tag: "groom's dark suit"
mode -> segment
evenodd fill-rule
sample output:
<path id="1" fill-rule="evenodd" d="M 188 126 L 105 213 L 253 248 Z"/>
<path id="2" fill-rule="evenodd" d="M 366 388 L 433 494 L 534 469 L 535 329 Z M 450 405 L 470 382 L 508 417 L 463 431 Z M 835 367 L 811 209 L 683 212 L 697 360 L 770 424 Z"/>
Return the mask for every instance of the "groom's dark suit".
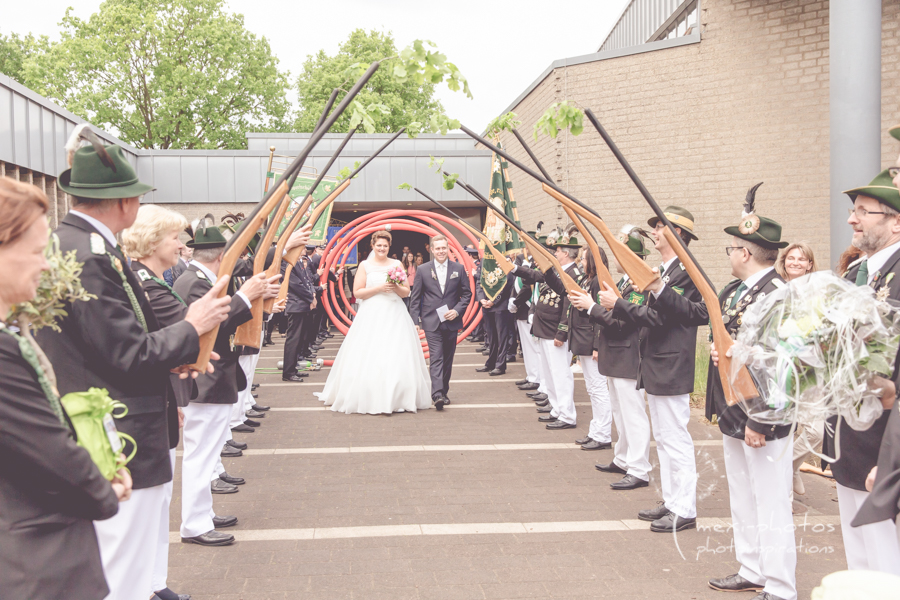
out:
<path id="1" fill-rule="evenodd" d="M 445 264 L 447 268 L 445 284 L 442 292 L 435 261 L 429 261 L 418 268 L 410 297 L 409 310 L 414 323 L 424 330 L 430 356 L 430 370 L 432 385 L 432 399 L 446 395 L 448 391 L 458 332 L 462 327 L 462 317 L 470 301 L 472 294 L 464 267 L 448 259 Z M 435 310 L 445 305 L 459 315 L 454 319 L 441 322 Z"/>

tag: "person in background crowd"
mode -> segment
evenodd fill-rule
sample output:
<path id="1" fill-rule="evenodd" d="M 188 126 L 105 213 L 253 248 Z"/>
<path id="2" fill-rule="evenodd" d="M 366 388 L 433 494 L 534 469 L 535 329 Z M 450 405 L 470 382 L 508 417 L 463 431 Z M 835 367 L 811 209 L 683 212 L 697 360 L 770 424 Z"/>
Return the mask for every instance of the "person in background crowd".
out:
<path id="1" fill-rule="evenodd" d="M 179 238 L 181 231 L 188 226 L 187 220 L 180 214 L 156 205 L 145 205 L 140 208 L 134 224 L 122 232 L 123 247 L 127 256 L 132 259 L 130 267 L 138 277 L 161 327 L 173 325 L 183 320 L 187 312 L 187 305 L 174 291 L 169 283 L 160 278 L 157 274 L 173 267 L 182 260 L 180 252 L 184 247 Z M 164 499 L 160 508 L 159 527 L 150 593 L 152 600 L 185 600 L 191 596 L 177 594 L 167 587 L 169 544 L 169 512 L 173 489 L 173 480 L 164 484 Z M 176 448 L 179 442 L 179 426 L 183 424 L 183 408 L 189 401 L 193 382 L 188 379 L 179 379 L 177 375 L 169 374 L 174 398 L 167 398 L 167 411 L 178 413 L 176 418 L 169 417 L 169 454 L 173 472 L 176 464 Z"/>
<path id="2" fill-rule="evenodd" d="M 862 250 L 851 245 L 842 253 L 835 268 L 835 273 L 843 277 L 851 268 L 855 266 L 865 258 L 865 254 Z"/>
<path id="3" fill-rule="evenodd" d="M 315 358 L 315 353 L 310 347 L 309 343 L 314 335 L 311 331 L 312 309 L 316 308 L 316 297 L 317 287 L 314 283 L 308 266 L 309 257 L 302 252 L 300 257 L 290 272 L 286 307 L 285 312 L 288 318 L 288 329 L 284 347 L 282 381 L 299 382 L 309 373 L 298 372 L 297 361 L 301 359 L 310 360 Z M 286 271 L 286 263 L 282 263 L 282 277 Z"/>
<path id="4" fill-rule="evenodd" d="M 48 374 L 38 360 L 39 349 L 24 336 L 13 332 L 4 321 L 13 305 L 33 300 L 42 272 L 50 268 L 43 253 L 48 241 L 47 198 L 39 188 L 3 176 L 0 181 L 0 259 L 0 371 L 3 375 L 0 387 L 0 422 L 4 423 L 0 441 L 0 594 L 5 598 L 37 600 L 99 600 L 108 594 L 97 539 L 92 522 L 112 518 L 131 493 L 131 476 L 123 468 L 112 482 L 105 480 L 85 449 L 77 445 L 72 424 L 47 379 Z"/>
<path id="5" fill-rule="evenodd" d="M 46 327 L 38 331 L 38 339 L 56 371 L 59 393 L 81 392 L 93 387 L 105 389 L 110 397 L 128 406 L 128 414 L 116 420 L 117 429 L 132 436 L 139 451 L 128 465 L 133 481 L 132 499 L 121 507 L 116 517 L 95 523 L 105 575 L 110 589 L 109 600 L 146 600 L 151 584 L 166 483 L 172 480 L 169 432 L 178 427 L 169 420 L 178 415 L 167 410 L 167 399 L 172 397 L 168 372 L 174 368 L 188 375 L 187 365 L 198 360 L 200 336 L 226 319 L 230 298 L 217 296 L 224 288 L 214 288 L 189 309 L 183 320 L 165 328 L 161 327 L 135 273 L 126 266 L 126 258 L 118 246 L 115 235 L 133 224 L 140 206 L 140 196 L 154 188 L 141 182 L 122 149 L 112 144 L 104 148 L 84 147 L 74 152 L 71 168 L 59 175 L 58 186 L 69 195 L 73 205 L 56 230 L 61 252 L 73 252 L 82 265 L 81 284 L 94 299 L 65 303 L 66 316 L 58 321 L 59 332 Z M 110 160 L 115 170 L 103 163 Z"/>
<path id="6" fill-rule="evenodd" d="M 799 469 L 812 452 L 810 449 L 817 451 L 821 449 L 823 439 L 824 421 L 811 424 L 799 424 L 795 436 L 795 441 L 793 449 L 793 493 L 800 495 L 805 494 L 805 487 Z M 806 241 L 792 243 L 781 251 L 775 264 L 775 270 L 787 283 L 817 270 L 813 251 Z"/>
<path id="7" fill-rule="evenodd" d="M 510 330 L 515 327 L 515 322 L 508 305 L 513 288 L 516 276 L 511 273 L 505 275 L 505 282 L 499 293 L 492 300 L 488 298 L 482 284 L 482 277 L 477 277 L 478 284 L 475 290 L 475 298 L 481 304 L 486 336 L 491 342 L 486 363 L 482 367 L 476 368 L 476 372 L 486 372 L 491 376 L 498 376 L 506 373 L 507 359 L 509 351 Z"/>
<path id="8" fill-rule="evenodd" d="M 186 269 L 192 258 L 193 253 L 193 249 L 187 247 L 183 245 L 182 246 L 179 259 L 176 264 L 166 271 L 163 275 L 164 280 L 171 286 L 174 282 Z"/>

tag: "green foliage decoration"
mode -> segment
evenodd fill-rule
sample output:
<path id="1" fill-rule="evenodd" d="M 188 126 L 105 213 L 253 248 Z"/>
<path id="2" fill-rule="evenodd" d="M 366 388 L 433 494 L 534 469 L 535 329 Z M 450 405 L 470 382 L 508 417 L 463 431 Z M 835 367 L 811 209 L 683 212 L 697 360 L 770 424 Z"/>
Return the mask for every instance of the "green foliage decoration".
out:
<path id="1" fill-rule="evenodd" d="M 575 136 L 581 134 L 584 128 L 583 125 L 584 115 L 582 109 L 570 104 L 567 100 L 559 103 L 553 103 L 536 122 L 534 128 L 534 139 L 537 140 L 541 131 L 553 138 L 557 137 L 559 131 L 568 129 Z"/>
<path id="2" fill-rule="evenodd" d="M 517 119 L 516 113 L 512 112 L 508 112 L 492 120 L 487 126 L 487 130 L 491 136 L 498 134 L 501 131 L 511 131 L 517 128 L 521 125 L 521 121 Z"/>

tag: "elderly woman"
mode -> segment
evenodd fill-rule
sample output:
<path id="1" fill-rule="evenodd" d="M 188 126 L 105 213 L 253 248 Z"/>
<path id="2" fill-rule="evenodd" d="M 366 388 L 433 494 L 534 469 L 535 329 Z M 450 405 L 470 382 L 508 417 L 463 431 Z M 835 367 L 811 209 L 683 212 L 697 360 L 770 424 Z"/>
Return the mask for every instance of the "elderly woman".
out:
<path id="1" fill-rule="evenodd" d="M 161 328 L 183 320 L 188 307 L 161 275 L 178 264 L 184 245 L 179 239 L 179 234 L 188 224 L 186 218 L 176 212 L 154 205 L 142 205 L 133 225 L 122 232 L 123 247 L 127 256 L 132 259 L 131 268 L 138 276 Z M 167 574 L 169 539 L 169 510 L 173 488 L 173 480 L 164 484 L 163 502 L 160 507 L 159 532 L 157 540 L 151 585 L 148 595 L 153 595 L 151 600 L 182 600 L 190 596 L 176 594 L 167 587 Z M 178 425 L 183 421 L 180 408 L 189 401 L 193 383 L 191 379 L 180 379 L 175 375 L 171 375 L 172 386 L 168 400 L 170 459 L 174 473 L 175 463 L 175 450 L 179 441 Z M 178 419 L 173 413 L 178 411 Z"/>
<path id="2" fill-rule="evenodd" d="M 806 241 L 792 243 L 779 254 L 775 266 L 776 271 L 784 280 L 789 282 L 794 279 L 813 272 L 817 271 L 814 255 L 810 246 Z"/>
<path id="3" fill-rule="evenodd" d="M 103 599 L 108 593 L 92 520 L 108 519 L 118 512 L 118 502 L 130 496 L 131 480 L 123 470 L 112 484 L 101 475 L 87 451 L 77 445 L 73 428 L 46 371 L 40 365 L 34 343 L 12 331 L 5 321 L 13 305 L 34 299 L 42 272 L 49 268 L 43 252 L 48 242 L 47 198 L 38 188 L 7 178 L 0 178 L 0 307 L 0 423 L 4 423 L 0 441 L 0 596 L 11 598 L 46 599 Z"/>

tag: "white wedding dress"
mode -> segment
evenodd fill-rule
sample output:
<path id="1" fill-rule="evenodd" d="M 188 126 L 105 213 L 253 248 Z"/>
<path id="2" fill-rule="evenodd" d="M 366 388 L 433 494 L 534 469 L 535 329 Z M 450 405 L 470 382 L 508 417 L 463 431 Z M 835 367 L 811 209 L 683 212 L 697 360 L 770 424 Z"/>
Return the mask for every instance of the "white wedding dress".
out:
<path id="1" fill-rule="evenodd" d="M 316 394 L 331 410 L 345 413 L 378 414 L 397 412 L 415 412 L 420 409 L 431 408 L 431 383 L 417 331 L 402 299 L 393 292 L 382 292 L 359 302 L 358 312 L 339 350 L 322 392 Z M 386 266 L 378 266 L 366 259 L 362 264 L 366 271 L 366 288 L 383 284 L 387 278 L 387 271 L 400 263 L 395 260 Z"/>

